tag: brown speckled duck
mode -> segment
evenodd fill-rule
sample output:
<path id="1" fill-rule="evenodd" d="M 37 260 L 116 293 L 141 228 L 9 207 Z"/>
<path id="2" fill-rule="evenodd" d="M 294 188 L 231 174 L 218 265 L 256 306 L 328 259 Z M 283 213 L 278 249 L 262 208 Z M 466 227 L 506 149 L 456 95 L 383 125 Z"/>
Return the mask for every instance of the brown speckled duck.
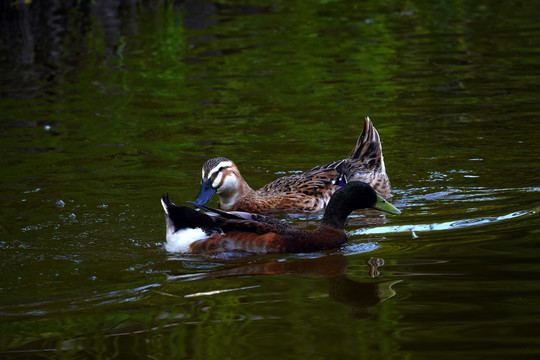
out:
<path id="1" fill-rule="evenodd" d="M 390 198 L 391 190 L 389 178 L 386 174 L 380 138 L 370 119 L 366 117 L 363 131 L 357 141 L 355 146 L 347 158 L 317 167 L 300 174 L 296 174 L 279 178 L 258 190 L 253 190 L 244 179 L 234 162 L 224 157 L 219 157 L 208 160 L 203 166 L 202 173 L 201 189 L 194 204 L 204 205 L 209 201 L 213 194 L 217 192 L 219 199 L 218 207 L 223 210 L 230 211 L 245 211 L 254 213 L 285 210 L 312 212 L 324 209 L 335 191 L 350 181 L 362 181 L 368 183 L 380 194 L 386 198 Z"/>
<path id="2" fill-rule="evenodd" d="M 194 205 L 204 210 L 207 214 L 200 213 L 189 207 L 179 207 L 172 203 L 167 195 L 162 198 L 161 202 L 166 215 L 166 249 L 171 252 L 206 254 L 229 251 L 242 251 L 254 253 L 273 253 L 286 252 L 293 253 L 319 251 L 335 248 L 346 243 L 347 237 L 344 228 L 346 220 L 350 213 L 357 209 L 364 208 L 373 208 L 393 214 L 400 214 L 399 210 L 376 193 L 371 186 L 363 182 L 352 181 L 339 188 L 332 196 L 326 209 L 320 226 L 314 230 L 300 230 L 293 227 L 284 222 L 271 217 L 238 211 L 228 212 L 201 205 Z"/>

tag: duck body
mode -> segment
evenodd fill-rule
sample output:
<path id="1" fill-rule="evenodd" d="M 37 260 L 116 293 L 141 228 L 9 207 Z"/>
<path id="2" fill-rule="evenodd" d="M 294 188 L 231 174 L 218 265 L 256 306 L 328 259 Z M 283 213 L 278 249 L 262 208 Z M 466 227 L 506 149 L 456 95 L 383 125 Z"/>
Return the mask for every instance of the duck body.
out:
<path id="1" fill-rule="evenodd" d="M 203 166 L 202 173 L 201 190 L 195 201 L 196 204 L 203 205 L 207 203 L 216 191 L 219 197 L 218 207 L 223 210 L 232 211 L 245 211 L 255 213 L 285 210 L 293 210 L 309 212 L 320 211 L 326 207 L 335 191 L 350 181 L 360 181 L 368 183 L 380 194 L 387 199 L 392 193 L 389 179 L 386 173 L 380 138 L 370 119 L 366 117 L 363 131 L 352 151 L 346 159 L 315 167 L 301 174 L 296 174 L 279 178 L 258 190 L 253 190 L 244 179 L 234 162 L 224 157 L 210 159 Z"/>
<path id="2" fill-rule="evenodd" d="M 206 215 L 187 207 L 179 207 L 170 201 L 168 195 L 160 199 L 166 215 L 167 231 L 167 242 L 166 247 L 167 251 L 206 254 L 229 251 L 244 251 L 252 253 L 293 253 L 319 251 L 326 250 L 338 247 L 346 243 L 347 239 L 344 227 L 347 216 L 356 209 L 371 207 L 394 214 L 401 212 L 375 192 L 371 186 L 365 183 L 353 181 L 340 188 L 332 197 L 325 212 L 320 226 L 314 230 L 300 230 L 293 227 L 284 222 L 268 216 L 244 212 L 229 212 L 211 208 L 204 205 L 193 204 L 206 212 Z"/>

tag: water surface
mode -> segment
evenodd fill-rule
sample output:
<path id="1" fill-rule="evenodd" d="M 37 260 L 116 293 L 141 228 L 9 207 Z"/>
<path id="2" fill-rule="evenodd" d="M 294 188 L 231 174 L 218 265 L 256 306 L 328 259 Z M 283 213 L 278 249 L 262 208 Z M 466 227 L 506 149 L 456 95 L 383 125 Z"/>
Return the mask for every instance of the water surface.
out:
<path id="1" fill-rule="evenodd" d="M 2 253 L 0 350 L 4 358 L 50 357 L 163 358 L 413 358 L 536 358 L 540 353 L 539 217 L 539 50 L 538 3 L 363 1 L 298 1 L 227 1 L 143 2 L 63 3 L 33 2 L 1 6 L 0 77 L 1 180 L 0 245 Z M 400 217 L 359 210 L 348 221 L 349 243 L 342 248 L 322 253 L 210 258 L 167 253 L 164 249 L 164 221 L 159 199 L 166 191 L 177 204 L 197 196 L 201 165 L 210 157 L 225 156 L 234 160 L 253 189 L 282 176 L 346 157 L 354 145 L 368 114 L 382 137 L 386 165 L 394 190 L 392 202 L 404 212 Z M 301 228 L 315 225 L 321 214 L 284 214 L 279 217 Z"/>

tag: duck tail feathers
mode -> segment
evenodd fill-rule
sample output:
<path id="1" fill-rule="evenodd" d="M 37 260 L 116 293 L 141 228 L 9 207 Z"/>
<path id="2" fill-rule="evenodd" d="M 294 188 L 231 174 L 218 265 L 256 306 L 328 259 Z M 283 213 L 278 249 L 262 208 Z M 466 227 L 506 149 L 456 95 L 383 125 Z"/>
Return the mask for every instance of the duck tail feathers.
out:
<path id="1" fill-rule="evenodd" d="M 183 206 L 176 206 L 170 199 L 168 194 L 161 197 L 161 203 L 165 213 L 167 225 L 167 230 L 172 233 L 182 229 L 195 228 L 199 228 L 208 234 L 219 233 L 222 232 L 213 221 L 211 217 L 205 214 L 198 212 L 191 208 Z"/>
<path id="2" fill-rule="evenodd" d="M 366 116 L 363 130 L 350 154 L 349 154 L 348 158 L 354 160 L 362 160 L 366 163 L 367 167 L 373 169 L 384 168 L 384 165 L 382 153 L 382 146 L 379 134 L 368 117 Z"/>

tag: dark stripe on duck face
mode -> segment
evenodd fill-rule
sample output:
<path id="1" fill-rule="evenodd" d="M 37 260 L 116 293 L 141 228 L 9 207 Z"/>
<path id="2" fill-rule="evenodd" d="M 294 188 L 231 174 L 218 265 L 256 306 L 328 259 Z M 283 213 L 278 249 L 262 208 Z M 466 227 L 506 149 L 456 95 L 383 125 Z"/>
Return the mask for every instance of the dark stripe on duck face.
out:
<path id="1" fill-rule="evenodd" d="M 229 169 L 232 165 L 232 162 L 221 162 L 214 168 L 209 172 L 208 177 L 208 178 L 213 180 L 213 185 L 215 188 L 219 188 L 222 184 L 226 174 L 230 173 Z"/>
<path id="2" fill-rule="evenodd" d="M 212 174 L 210 180 L 208 181 L 212 181 L 212 187 L 218 191 L 218 193 L 236 193 L 238 190 L 238 178 L 235 172 L 235 166 L 233 169 L 233 165 L 229 166 L 221 166 L 215 168 L 218 170 Z"/>
<path id="3" fill-rule="evenodd" d="M 197 197 L 194 202 L 201 205 L 206 204 L 220 187 L 223 185 L 227 177 L 230 172 L 229 168 L 234 165 L 231 161 L 223 157 L 219 158 L 215 158 L 207 161 L 203 167 L 202 172 L 201 188 Z"/>
<path id="4" fill-rule="evenodd" d="M 232 166 L 233 162 L 227 158 L 221 157 L 217 157 L 219 158 L 214 158 L 209 160 L 203 165 L 202 172 L 202 179 L 207 180 L 212 177 L 216 174 L 223 170 Z"/>

